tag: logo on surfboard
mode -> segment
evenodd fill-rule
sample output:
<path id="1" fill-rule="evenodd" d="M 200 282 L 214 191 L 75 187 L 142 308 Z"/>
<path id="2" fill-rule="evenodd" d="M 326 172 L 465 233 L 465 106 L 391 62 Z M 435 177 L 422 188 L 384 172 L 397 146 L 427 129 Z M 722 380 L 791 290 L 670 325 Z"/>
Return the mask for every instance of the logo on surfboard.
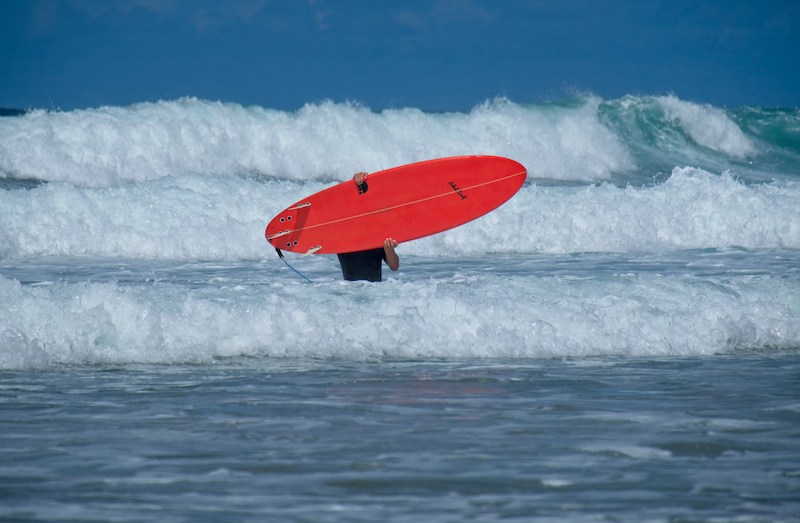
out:
<path id="1" fill-rule="evenodd" d="M 454 181 L 449 181 L 449 186 L 459 195 L 462 200 L 466 199 L 467 197 L 457 185 Z"/>

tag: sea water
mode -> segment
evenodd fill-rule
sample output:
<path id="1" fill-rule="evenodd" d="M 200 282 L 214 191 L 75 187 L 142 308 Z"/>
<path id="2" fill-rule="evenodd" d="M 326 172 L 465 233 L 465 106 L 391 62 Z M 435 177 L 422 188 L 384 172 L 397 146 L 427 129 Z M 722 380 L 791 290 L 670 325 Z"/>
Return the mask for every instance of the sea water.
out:
<path id="1" fill-rule="evenodd" d="M 606 100 L 588 96 L 557 103 L 526 105 L 495 99 L 467 112 L 431 114 L 411 108 L 374 111 L 354 104 L 314 103 L 292 112 L 190 99 L 66 112 L 34 111 L 0 121 L 0 520 L 11 521 L 529 521 L 797 521 L 800 508 L 800 114 L 797 110 L 713 107 L 660 95 Z M 264 226 L 277 212 L 304 196 L 365 170 L 374 171 L 419 160 L 462 154 L 498 154 L 524 163 L 530 176 L 520 192 L 499 210 L 457 229 L 399 246 L 402 268 L 379 284 L 342 281 L 335 256 L 285 256 L 311 283 L 287 269 L 264 240 Z"/>

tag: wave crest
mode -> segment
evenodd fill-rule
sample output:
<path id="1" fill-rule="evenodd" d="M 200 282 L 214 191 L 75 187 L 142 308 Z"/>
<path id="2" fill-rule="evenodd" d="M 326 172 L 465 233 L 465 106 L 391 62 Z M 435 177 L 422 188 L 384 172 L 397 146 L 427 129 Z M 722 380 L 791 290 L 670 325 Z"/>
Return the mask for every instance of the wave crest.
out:
<path id="1" fill-rule="evenodd" d="M 603 181 L 653 165 L 661 169 L 698 159 L 705 168 L 709 151 L 735 161 L 758 154 L 758 147 L 724 110 L 682 101 L 674 97 L 630 97 L 607 102 L 590 95 L 564 103 L 524 106 L 503 98 L 487 101 L 468 112 L 428 113 L 413 108 L 389 109 L 377 112 L 356 104 L 327 102 L 306 105 L 293 112 L 187 98 L 177 100 L 65 112 L 34 111 L 21 116 L 0 118 L 0 177 L 68 182 L 86 187 L 109 187 L 173 176 L 256 176 L 275 179 L 327 181 L 346 177 L 359 170 L 375 171 L 407 163 L 440 157 L 476 154 L 507 156 L 525 164 L 532 178 L 577 182 Z M 690 137 L 682 142 L 674 134 Z"/>

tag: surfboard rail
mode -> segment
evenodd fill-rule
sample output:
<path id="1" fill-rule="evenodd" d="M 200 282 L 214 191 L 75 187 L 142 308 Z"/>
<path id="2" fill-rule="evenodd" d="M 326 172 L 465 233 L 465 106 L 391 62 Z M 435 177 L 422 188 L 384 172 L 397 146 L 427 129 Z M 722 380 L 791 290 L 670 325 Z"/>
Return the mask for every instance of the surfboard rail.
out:
<path id="1" fill-rule="evenodd" d="M 438 233 L 471 221 L 497 208 L 513 196 L 522 187 L 528 171 L 516 161 L 498 156 L 459 156 L 413 163 L 369 174 L 370 191 L 360 191 L 352 180 L 337 184 L 292 204 L 272 219 L 265 230 L 266 240 L 275 247 L 292 252 L 313 252 L 323 254 L 350 252 L 380 247 L 388 236 L 401 243 Z"/>

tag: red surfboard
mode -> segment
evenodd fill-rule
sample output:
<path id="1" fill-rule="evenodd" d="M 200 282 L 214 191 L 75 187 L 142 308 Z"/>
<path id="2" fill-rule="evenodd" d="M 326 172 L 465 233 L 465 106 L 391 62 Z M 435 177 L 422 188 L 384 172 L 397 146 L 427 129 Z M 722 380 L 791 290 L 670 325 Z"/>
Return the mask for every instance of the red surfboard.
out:
<path id="1" fill-rule="evenodd" d="M 521 187 L 526 178 L 526 168 L 516 161 L 496 156 L 462 156 L 419 162 L 369 174 L 365 190 L 350 180 L 318 192 L 293 204 L 273 218 L 266 228 L 265 235 L 268 242 L 279 249 L 293 252 L 329 254 L 359 251 L 383 246 L 385 238 L 390 237 L 401 243 L 444 231 L 475 219 L 493 210 L 511 198 Z"/>

